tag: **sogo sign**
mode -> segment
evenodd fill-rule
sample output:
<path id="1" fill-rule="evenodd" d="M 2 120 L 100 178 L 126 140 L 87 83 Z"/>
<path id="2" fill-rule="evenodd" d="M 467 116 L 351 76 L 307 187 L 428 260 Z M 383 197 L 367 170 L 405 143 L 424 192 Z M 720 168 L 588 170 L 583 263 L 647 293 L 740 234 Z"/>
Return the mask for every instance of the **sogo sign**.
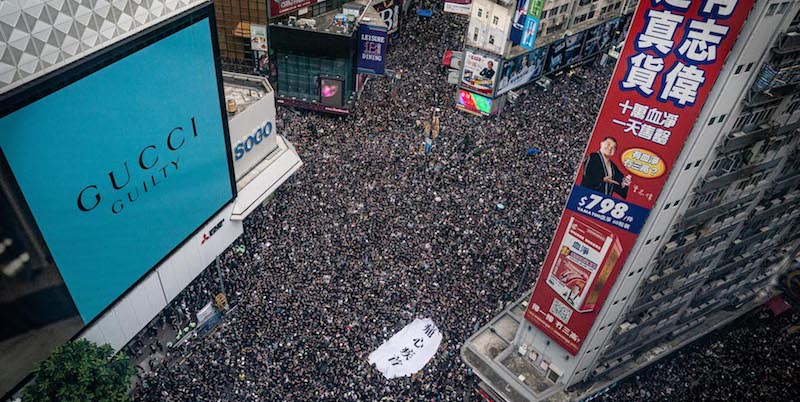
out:
<path id="1" fill-rule="evenodd" d="M 271 121 L 267 120 L 250 134 L 244 137 L 235 145 L 234 150 L 235 160 L 237 163 L 249 152 L 256 146 L 272 134 L 273 126 Z"/>
<path id="2" fill-rule="evenodd" d="M 230 141 L 236 179 L 239 180 L 265 159 L 278 146 L 276 136 L 274 132 L 276 112 L 273 93 L 269 92 L 262 98 L 234 117 L 229 121 Z"/>

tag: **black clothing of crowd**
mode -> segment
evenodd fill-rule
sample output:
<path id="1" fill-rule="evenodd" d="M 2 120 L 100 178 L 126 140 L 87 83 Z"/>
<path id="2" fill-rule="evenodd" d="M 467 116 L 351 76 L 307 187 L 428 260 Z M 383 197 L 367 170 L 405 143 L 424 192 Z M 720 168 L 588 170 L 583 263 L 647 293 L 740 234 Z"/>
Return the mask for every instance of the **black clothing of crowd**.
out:
<path id="1" fill-rule="evenodd" d="M 245 220 L 245 233 L 221 258 L 229 302 L 236 306 L 212 336 L 192 340 L 167 353 L 166 361 L 153 371 L 141 374 L 134 401 L 460 401 L 473 392 L 476 380 L 458 354 L 463 342 L 509 301 L 516 298 L 533 283 L 546 252 L 614 66 L 591 65 L 578 72 L 584 79 L 557 78 L 549 91 L 530 87 L 498 117 L 479 118 L 454 110 L 455 87 L 448 84 L 440 60 L 447 49 L 461 50 L 465 19 L 435 11 L 432 19 L 407 18 L 400 41 L 387 54 L 387 67 L 404 72 L 401 79 L 370 78 L 353 116 L 340 118 L 279 108 L 278 131 L 294 143 L 305 165 L 276 192 L 276 197 Z M 366 361 L 369 354 L 415 317 L 431 317 L 446 337 L 434 358 L 414 377 L 387 380 Z M 169 311 L 173 322 L 184 322 L 219 291 L 213 266 L 180 295 Z M 421 121 L 428 120 L 434 107 L 440 109 L 441 130 L 428 156 L 417 152 L 424 138 Z M 537 147 L 542 153 L 530 157 L 525 150 Z"/>
<path id="2" fill-rule="evenodd" d="M 447 83 L 440 61 L 446 49 L 460 49 L 465 19 L 436 11 L 432 19 L 407 19 L 400 42 L 387 53 L 388 67 L 405 72 L 399 80 L 371 77 L 353 116 L 342 118 L 279 109 L 279 131 L 295 145 L 305 165 L 279 189 L 273 200 L 245 220 L 245 235 L 222 257 L 229 300 L 238 306 L 213 335 L 171 352 L 167 363 L 145 375 L 137 389 L 138 401 L 378 401 L 387 396 L 396 401 L 460 401 L 473 388 L 468 369 L 461 361 L 458 350 L 467 337 L 491 318 L 504 301 L 517 297 L 531 284 L 545 254 L 609 78 L 612 67 L 584 69 L 585 82 L 558 79 L 549 92 L 532 89 L 499 117 L 481 119 L 454 109 L 455 87 Z M 367 355 L 416 316 L 433 318 L 446 338 L 434 359 L 416 377 L 388 380 L 367 363 Z M 217 291 L 212 266 L 174 303 L 181 316 L 196 313 Z M 435 107 L 440 108 L 441 130 L 428 157 L 416 152 L 424 139 L 421 120 L 429 120 Z M 529 157 L 525 151 L 535 146 L 543 152 Z M 233 249 L 243 244 L 247 251 L 240 255 Z"/>

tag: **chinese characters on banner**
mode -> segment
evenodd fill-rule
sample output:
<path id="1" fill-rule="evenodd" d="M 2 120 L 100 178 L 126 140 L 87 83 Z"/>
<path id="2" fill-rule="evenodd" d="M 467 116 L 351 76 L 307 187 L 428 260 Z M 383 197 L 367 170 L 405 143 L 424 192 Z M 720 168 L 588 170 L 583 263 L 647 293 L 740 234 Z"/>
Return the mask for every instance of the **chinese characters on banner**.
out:
<path id="1" fill-rule="evenodd" d="M 387 378 L 392 378 L 409 376 L 421 370 L 436 353 L 442 340 L 442 334 L 430 318 L 416 319 L 390 338 L 377 349 L 369 355 L 368 361 Z"/>
<path id="2" fill-rule="evenodd" d="M 525 315 L 528 320 L 571 354 L 576 355 L 589 331 L 663 186 L 755 0 L 642 0 L 638 8 L 568 200 L 542 268 Z"/>

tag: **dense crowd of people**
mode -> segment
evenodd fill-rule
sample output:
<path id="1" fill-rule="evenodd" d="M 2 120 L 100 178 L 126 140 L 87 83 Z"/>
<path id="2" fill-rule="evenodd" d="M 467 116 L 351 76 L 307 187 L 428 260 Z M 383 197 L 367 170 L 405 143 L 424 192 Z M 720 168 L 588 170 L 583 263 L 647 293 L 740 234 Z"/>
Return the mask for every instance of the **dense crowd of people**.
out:
<path id="1" fill-rule="evenodd" d="M 800 371 L 800 341 L 799 330 L 800 315 L 792 309 L 776 317 L 765 307 L 748 314 L 731 324 L 683 348 L 639 373 L 623 381 L 593 401 L 793 401 L 800 400 L 800 390 L 797 386 L 797 375 Z"/>
<path id="2" fill-rule="evenodd" d="M 447 83 L 440 61 L 446 49 L 460 49 L 465 19 L 437 12 L 432 19 L 407 18 L 401 40 L 388 52 L 388 67 L 402 72 L 401 79 L 371 78 L 353 115 L 346 118 L 279 109 L 278 128 L 296 147 L 305 165 L 278 190 L 273 200 L 245 220 L 245 233 L 222 257 L 222 269 L 229 300 L 235 308 L 211 336 L 189 340 L 167 352 L 164 362 L 141 374 L 133 399 L 143 401 L 458 401 L 473 392 L 475 379 L 458 355 L 463 342 L 510 300 L 518 297 L 534 281 L 559 217 L 612 71 L 610 66 L 591 65 L 579 71 L 580 80 L 564 77 L 554 80 L 552 89 L 529 88 L 498 117 L 478 118 L 454 109 L 455 87 Z M 445 337 L 435 357 L 416 376 L 387 380 L 367 362 L 367 355 L 415 317 L 432 317 Z M 159 323 L 179 328 L 219 291 L 215 269 L 208 269 L 172 305 Z M 417 151 L 424 138 L 422 128 L 435 107 L 440 109 L 441 130 L 428 155 Z M 634 384 L 630 390 L 618 388 L 619 395 L 640 398 Z M 532 148 L 542 151 L 531 156 L 525 151 Z"/>
<path id="3" fill-rule="evenodd" d="M 454 109 L 455 87 L 447 83 L 440 61 L 446 49 L 460 49 L 465 19 L 438 12 L 433 19 L 408 18 L 401 41 L 388 52 L 387 66 L 402 71 L 401 79 L 371 78 L 353 116 L 342 118 L 279 109 L 279 130 L 295 145 L 306 165 L 279 189 L 275 198 L 245 221 L 245 233 L 237 244 L 246 247 L 241 255 L 231 248 L 222 259 L 231 304 L 238 305 L 213 336 L 180 346 L 168 359 L 175 360 L 141 376 L 137 399 L 145 401 L 207 401 L 230 400 L 320 401 L 439 400 L 461 400 L 471 388 L 468 370 L 459 357 L 459 348 L 468 336 L 489 320 L 503 302 L 519 296 L 533 280 L 546 251 L 610 75 L 610 67 L 584 69 L 585 81 L 557 80 L 550 91 L 531 89 L 497 118 L 478 118 Z M 367 355 L 414 317 L 432 317 L 445 336 L 442 347 L 425 369 L 413 378 L 387 380 L 367 362 Z M 175 318 L 180 310 L 195 311 L 209 300 L 216 286 L 210 269 L 174 303 L 170 315 Z M 436 107 L 440 108 L 440 131 L 428 156 L 417 151 L 424 138 L 421 120 L 428 120 Z M 543 152 L 531 157 L 525 151 L 535 146 Z"/>

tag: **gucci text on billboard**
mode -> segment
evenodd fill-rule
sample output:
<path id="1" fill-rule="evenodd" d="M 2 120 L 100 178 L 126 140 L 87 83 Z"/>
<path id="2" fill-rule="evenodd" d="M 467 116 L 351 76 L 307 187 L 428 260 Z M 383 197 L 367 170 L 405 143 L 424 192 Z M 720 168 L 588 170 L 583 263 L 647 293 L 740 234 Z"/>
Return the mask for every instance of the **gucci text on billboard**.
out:
<path id="1" fill-rule="evenodd" d="M 83 212 L 90 212 L 96 209 L 106 197 L 111 197 L 110 208 L 113 214 L 118 214 L 124 210 L 126 203 L 132 204 L 141 197 L 153 191 L 159 185 L 179 171 L 180 163 L 180 155 L 179 151 L 189 140 L 198 137 L 195 117 L 191 117 L 191 133 L 185 133 L 183 126 L 177 126 L 167 133 L 162 144 L 149 144 L 140 149 L 135 159 L 129 160 L 111 168 L 108 172 L 108 183 L 104 180 L 94 184 L 90 184 L 83 188 L 77 195 L 77 208 Z"/>

